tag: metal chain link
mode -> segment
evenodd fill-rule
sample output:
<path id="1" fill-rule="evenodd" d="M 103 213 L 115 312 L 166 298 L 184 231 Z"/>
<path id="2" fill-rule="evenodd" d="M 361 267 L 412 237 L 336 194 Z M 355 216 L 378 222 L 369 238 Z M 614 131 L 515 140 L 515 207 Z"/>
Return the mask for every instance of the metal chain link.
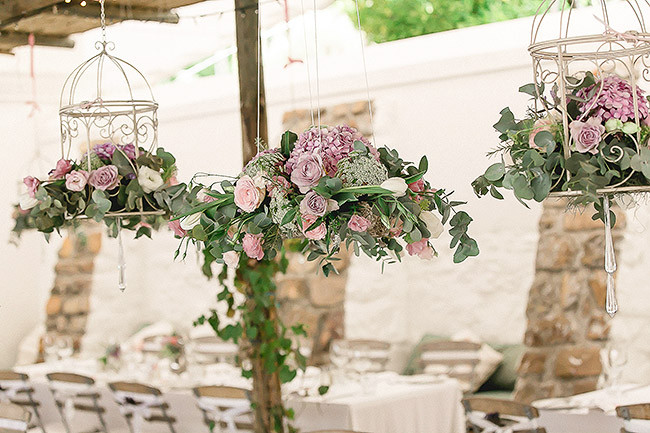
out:
<path id="1" fill-rule="evenodd" d="M 102 41 L 105 45 L 106 41 L 106 35 L 105 4 L 105 0 L 99 0 L 100 2 L 100 11 L 101 9 L 100 17 L 100 21 L 102 36 Z"/>

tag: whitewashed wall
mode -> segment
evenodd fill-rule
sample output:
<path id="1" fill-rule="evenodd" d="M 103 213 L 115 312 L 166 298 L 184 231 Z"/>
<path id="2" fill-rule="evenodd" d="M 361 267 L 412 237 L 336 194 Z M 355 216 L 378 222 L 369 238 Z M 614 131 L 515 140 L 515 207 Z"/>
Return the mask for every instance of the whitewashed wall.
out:
<path id="1" fill-rule="evenodd" d="M 478 201 L 471 192 L 470 182 L 488 166 L 484 154 L 498 142 L 492 127 L 501 109 L 508 105 L 521 114 L 526 102 L 516 89 L 532 79 L 526 48 L 530 20 L 525 19 L 383 44 L 367 48 L 371 92 L 375 105 L 376 144 L 393 146 L 411 161 L 426 153 L 430 162 L 429 181 L 455 191 L 458 198 L 468 200 L 467 210 L 476 220 L 471 229 L 483 252 L 461 265 L 453 265 L 445 237 L 436 242 L 441 257 L 430 262 L 408 259 L 403 264 L 390 266 L 381 275 L 379 266 L 362 258 L 353 260 L 347 289 L 346 330 L 349 337 L 381 337 L 406 347 L 426 333 L 446 335 L 468 329 L 483 339 L 496 342 L 519 342 L 524 332 L 527 294 L 533 277 L 540 206 L 528 210 L 510 198 L 501 203 L 488 198 Z M 192 258 L 183 263 L 171 261 L 176 243 L 168 233 L 158 233 L 152 241 L 127 241 L 129 287 L 123 295 L 115 288 L 115 241 L 106 240 L 97 265 L 85 350 L 95 353 L 111 339 L 122 339 L 141 323 L 167 318 L 180 328 L 187 328 L 195 317 L 213 305 L 216 283 L 205 281 Z M 178 156 L 181 180 L 187 180 L 197 170 L 236 175 L 241 164 L 237 87 L 233 77 L 212 77 L 188 82 L 157 86 L 155 91 L 160 104 L 160 143 Z M 647 207 L 629 215 L 629 227 L 620 261 L 619 279 L 621 311 L 614 323 L 614 336 L 626 338 L 631 350 L 630 365 L 650 378 L 648 334 L 650 298 L 645 284 L 649 260 L 644 252 L 650 236 Z M 9 365 L 18 340 L 39 320 L 51 275 L 52 261 L 38 261 L 42 283 L 38 286 L 28 260 L 39 248 L 36 236 L 28 239 L 16 250 L 8 249 L 3 256 L 7 255 L 0 324 L 12 336 L 3 340 L 5 357 L 0 359 L 0 365 Z M 360 55 L 348 47 L 336 56 L 321 56 L 321 104 L 325 106 L 366 98 Z M 305 66 L 293 65 L 288 71 L 267 75 L 268 113 L 272 145 L 281 134 L 281 116 L 286 110 L 309 107 Z M 54 135 L 38 139 L 43 143 L 57 143 L 55 116 L 42 129 Z M 0 119 L 5 147 L 7 135 L 19 113 Z M 6 298 L 15 303 L 13 315 L 4 315 Z M 10 228 L 7 214 L 0 222 L 3 234 Z M 0 197 L 5 208 L 13 197 L 11 191 Z"/>

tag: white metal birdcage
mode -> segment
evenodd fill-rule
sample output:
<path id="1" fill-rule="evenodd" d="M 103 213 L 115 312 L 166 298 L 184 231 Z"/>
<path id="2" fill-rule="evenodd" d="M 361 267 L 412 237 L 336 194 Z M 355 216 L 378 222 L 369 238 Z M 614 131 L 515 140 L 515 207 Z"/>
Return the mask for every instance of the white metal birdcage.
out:
<path id="1" fill-rule="evenodd" d="M 650 125 L 649 103 L 643 95 L 650 86 L 650 34 L 647 29 L 645 17 L 650 15 L 650 0 L 621 0 L 608 3 L 604 0 L 597 0 L 591 9 L 575 10 L 575 0 L 543 0 L 533 21 L 529 50 L 532 57 L 536 97 L 536 110 L 539 116 L 559 116 L 562 129 L 562 150 L 566 160 L 573 154 L 570 124 L 575 121 L 586 121 L 585 116 L 594 116 L 593 110 L 599 107 L 601 95 L 606 99 L 609 83 L 632 97 L 632 105 L 627 104 L 624 115 L 615 102 L 610 108 L 627 121 L 636 124 L 636 131 L 625 144 L 616 143 L 596 148 L 606 163 L 619 163 L 626 154 L 639 154 L 647 145 L 647 137 L 642 136 L 641 125 Z M 621 194 L 650 192 L 650 183 L 633 170 L 622 171 L 618 178 L 612 177 L 609 183 L 595 192 L 601 197 L 605 224 L 605 269 L 607 273 L 607 288 L 606 311 L 613 316 L 618 308 L 615 294 L 614 279 L 616 264 L 611 230 L 610 197 Z M 570 178 L 571 174 L 563 167 L 563 173 L 552 189 L 551 196 L 580 197 L 585 191 L 575 190 L 557 191 L 559 185 Z M 580 101 L 574 91 L 585 84 L 586 80 L 591 80 L 584 99 Z M 600 111 L 602 117 L 613 116 L 613 111 Z M 583 105 L 581 110 L 572 110 L 571 103 Z M 607 131 L 604 140 L 617 132 Z"/>

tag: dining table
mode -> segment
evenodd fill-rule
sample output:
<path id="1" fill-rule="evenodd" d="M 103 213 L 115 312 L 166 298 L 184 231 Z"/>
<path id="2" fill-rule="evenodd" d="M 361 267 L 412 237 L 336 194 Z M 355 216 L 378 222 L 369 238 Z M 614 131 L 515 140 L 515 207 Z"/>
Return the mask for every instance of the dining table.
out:
<path id="1" fill-rule="evenodd" d="M 323 372 L 315 367 L 308 367 L 306 372 L 297 375 L 293 381 L 282 386 L 286 406 L 293 409 L 296 418 L 290 423 L 304 432 L 328 429 L 342 429 L 376 433 L 461 433 L 465 431 L 464 415 L 460 401 L 462 394 L 458 381 L 442 376 L 401 376 L 393 372 L 367 373 L 361 378 L 334 381 L 323 396 L 317 391 Z M 110 432 L 128 432 L 127 425 L 107 384 L 116 381 L 136 381 L 159 388 L 163 393 L 163 398 L 169 406 L 169 412 L 176 420 L 175 426 L 177 433 L 209 433 L 209 428 L 204 424 L 202 413 L 192 392 L 193 387 L 201 385 L 221 385 L 251 389 L 251 380 L 242 377 L 239 368 L 229 364 L 215 364 L 204 367 L 200 373 L 189 371 L 179 374 L 167 373 L 148 376 L 147 380 L 138 380 L 143 374 L 141 370 L 125 368 L 116 371 L 104 369 L 96 360 L 66 360 L 15 367 L 15 371 L 28 374 L 34 391 L 35 400 L 40 403 L 40 413 L 45 425 L 61 425 L 61 419 L 53 399 L 46 375 L 52 372 L 67 372 L 86 375 L 94 379 L 100 405 L 105 408 L 105 420 Z M 95 414 L 76 412 L 72 423 L 78 432 L 93 429 L 98 423 Z M 143 428 L 143 433 L 169 432 L 166 424 L 151 424 Z"/>

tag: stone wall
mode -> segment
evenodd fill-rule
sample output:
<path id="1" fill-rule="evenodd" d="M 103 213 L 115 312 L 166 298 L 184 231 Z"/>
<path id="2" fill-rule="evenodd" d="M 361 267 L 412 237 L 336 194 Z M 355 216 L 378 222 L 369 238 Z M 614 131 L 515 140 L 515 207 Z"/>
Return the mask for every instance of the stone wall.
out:
<path id="1" fill-rule="evenodd" d="M 55 278 L 50 297 L 46 305 L 46 331 L 72 337 L 74 342 L 75 351 L 79 350 L 81 340 L 85 332 L 87 319 L 90 309 L 90 299 L 93 277 L 95 257 L 101 249 L 102 239 L 101 226 L 90 222 L 85 222 L 80 230 L 74 234 L 71 230 L 64 240 L 58 254 L 58 261 L 55 267 Z"/>
<path id="2" fill-rule="evenodd" d="M 587 209 L 582 212 L 568 212 L 566 200 L 549 199 L 545 203 L 539 226 L 539 240 L 537 254 L 535 279 L 530 290 L 527 311 L 528 324 L 524 339 L 527 350 L 521 361 L 515 396 L 517 400 L 529 402 L 542 398 L 570 395 L 590 391 L 596 388 L 601 369 L 600 351 L 609 337 L 610 319 L 605 312 L 606 274 L 604 270 L 604 227 L 601 221 L 592 221 L 593 209 Z M 618 221 L 613 231 L 615 247 L 619 246 L 626 223 L 625 214 L 617 210 Z"/>
<path id="3" fill-rule="evenodd" d="M 315 364 L 326 362 L 329 345 L 332 340 L 344 337 L 344 303 L 350 254 L 346 251 L 338 255 L 341 260 L 334 263 L 340 274 L 333 274 L 326 278 L 318 268 L 317 262 L 308 262 L 301 254 L 293 254 L 289 257 L 290 263 L 287 274 L 278 279 L 279 314 L 286 325 L 300 323 L 305 324 L 309 339 L 307 344 L 311 346 L 312 354 L 311 362 Z M 368 138 L 372 132 L 367 101 L 359 101 L 353 103 L 343 104 L 321 108 L 321 124 L 333 126 L 341 124 L 346 124 L 356 128 Z M 311 115 L 309 110 L 303 109 L 283 113 L 283 128 L 300 133 L 311 126 Z"/>

